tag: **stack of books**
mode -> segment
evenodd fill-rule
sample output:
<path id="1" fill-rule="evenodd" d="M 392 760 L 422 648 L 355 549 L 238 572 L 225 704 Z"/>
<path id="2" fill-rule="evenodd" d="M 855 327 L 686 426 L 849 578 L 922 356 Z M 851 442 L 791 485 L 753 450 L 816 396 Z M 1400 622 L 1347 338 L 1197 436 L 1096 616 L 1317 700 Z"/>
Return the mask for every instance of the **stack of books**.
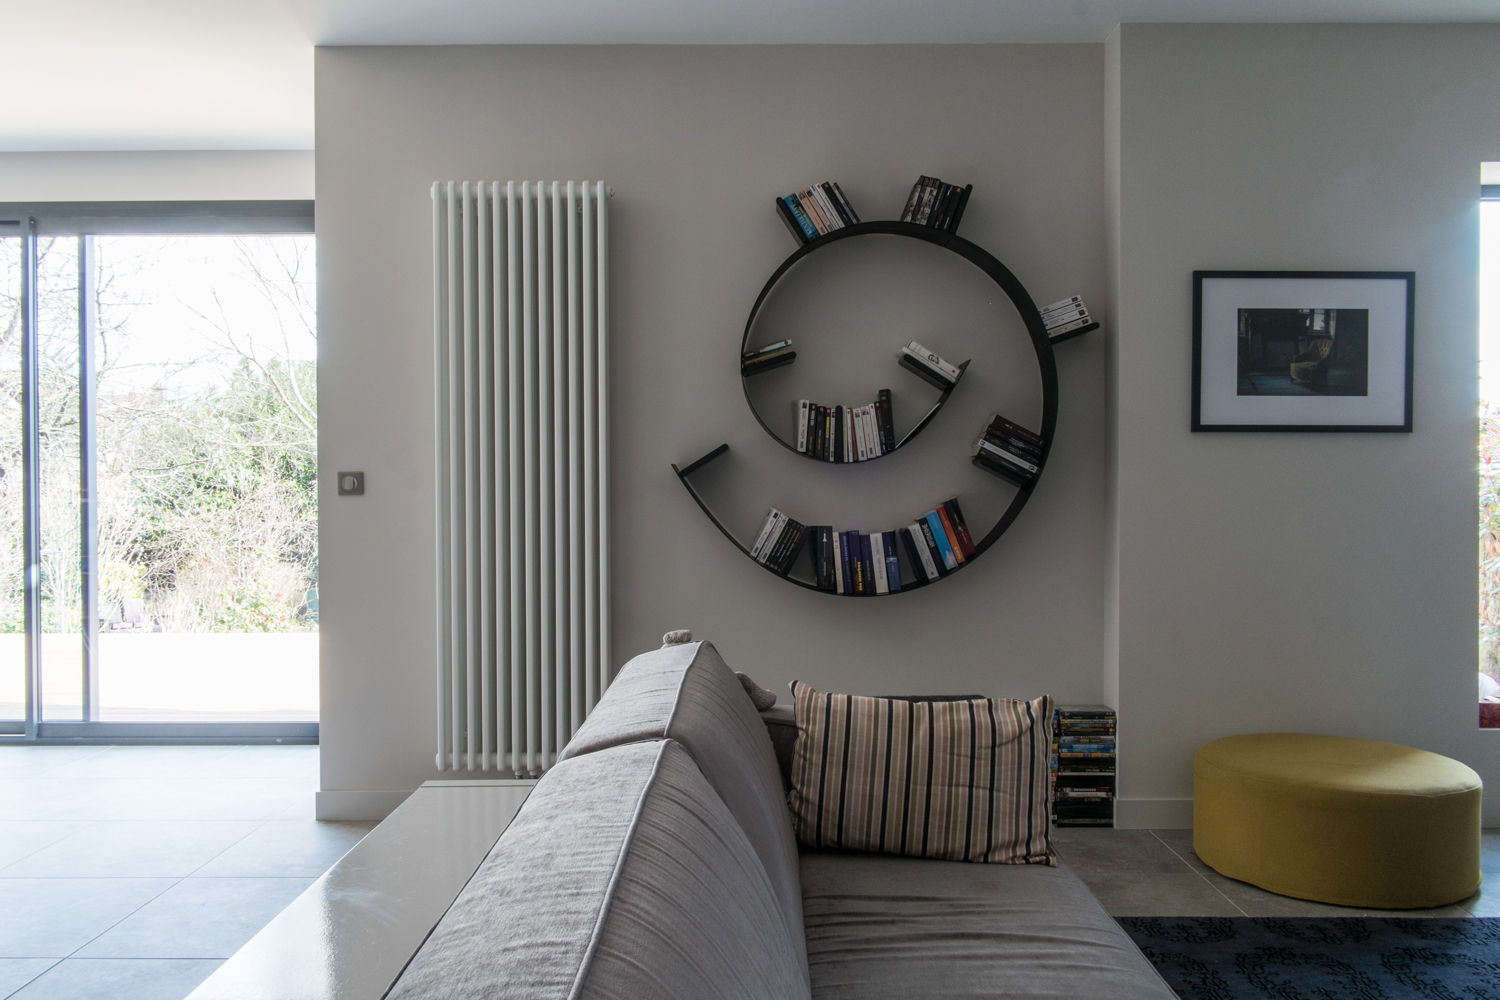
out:
<path id="1" fill-rule="evenodd" d="M 901 365 L 912 371 L 936 387 L 945 391 L 953 388 L 962 373 L 962 369 L 948 362 L 916 341 L 913 341 L 898 351 L 898 360 Z"/>
<path id="2" fill-rule="evenodd" d="M 790 339 L 775 342 L 742 354 L 741 371 L 742 376 L 750 376 L 791 363 L 797 356 Z"/>
<path id="3" fill-rule="evenodd" d="M 804 525 L 773 507 L 769 512 L 758 537 L 751 550 L 751 557 L 784 577 L 793 565 L 807 538 L 808 530 Z"/>
<path id="4" fill-rule="evenodd" d="M 960 186 L 947 183 L 935 177 L 921 175 L 914 184 L 900 218 L 901 222 L 911 222 L 940 229 L 950 233 L 955 233 L 972 189 L 972 184 Z"/>
<path id="5" fill-rule="evenodd" d="M 1008 419 L 997 414 L 992 416 L 976 442 L 972 460 L 974 464 L 1020 487 L 1029 488 L 1039 474 L 1043 451 L 1043 442 L 1040 436 Z"/>
<path id="6" fill-rule="evenodd" d="M 1094 325 L 1089 313 L 1080 296 L 1075 295 L 1044 307 L 1039 311 L 1049 339 L 1055 339 L 1063 335 Z"/>
<path id="7" fill-rule="evenodd" d="M 859 219 L 836 181 L 823 183 L 776 198 L 777 212 L 800 243 L 805 243 L 840 228 L 858 223 Z"/>
<path id="8" fill-rule="evenodd" d="M 870 460 L 893 451 L 896 445 L 893 420 L 890 388 L 881 388 L 874 402 L 857 406 L 825 405 L 802 399 L 796 402 L 796 451 L 820 460 L 834 462 L 854 462 Z"/>
<path id="9" fill-rule="evenodd" d="M 1054 826 L 1112 826 L 1116 779 L 1116 712 L 1104 705 L 1058 705 L 1054 709 L 1051 772 Z"/>

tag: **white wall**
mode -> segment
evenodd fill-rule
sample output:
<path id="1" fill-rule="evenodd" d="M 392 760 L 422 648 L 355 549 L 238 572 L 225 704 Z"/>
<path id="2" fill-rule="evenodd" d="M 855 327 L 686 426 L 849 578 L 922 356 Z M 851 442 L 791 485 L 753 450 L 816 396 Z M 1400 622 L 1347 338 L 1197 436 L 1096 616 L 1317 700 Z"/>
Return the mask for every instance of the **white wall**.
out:
<path id="1" fill-rule="evenodd" d="M 312 151 L 300 150 L 242 151 L 0 152 L 0 191 L 7 202 L 243 200 L 304 200 L 313 198 L 314 157 Z"/>
<path id="2" fill-rule="evenodd" d="M 1116 701 L 1122 713 L 1122 825 L 1185 825 L 1190 815 L 1192 751 L 1206 739 L 1247 730 L 1311 730 L 1393 740 L 1446 752 L 1500 780 L 1495 739 L 1475 729 L 1475 337 L 1478 162 L 1500 158 L 1500 108 L 1491 97 L 1500 36 L 1493 27 L 1123 26 L 1106 46 L 323 49 L 316 55 L 323 469 L 366 468 L 365 498 L 323 497 L 323 816 L 378 815 L 432 772 L 433 526 L 428 184 L 435 179 L 603 178 L 613 185 L 615 663 L 683 626 L 717 642 L 731 663 L 781 691 L 790 677 L 853 691 L 959 690 Z M 755 292 L 792 245 L 770 207 L 776 193 L 837 177 L 866 217 L 893 216 L 919 172 L 975 183 L 963 233 L 1011 266 L 1038 300 L 1081 292 L 1106 322 L 1103 332 L 1060 347 L 1061 411 L 1056 449 L 1033 503 L 985 559 L 953 580 L 897 599 L 864 601 L 810 595 L 751 566 L 705 521 L 667 468 L 729 441 L 713 475 L 742 497 L 732 516 L 750 524 L 766 503 L 827 508 L 849 483 L 852 517 L 899 520 L 950 491 L 979 498 L 987 487 L 948 463 L 995 401 L 1004 363 L 982 365 L 916 449 L 866 469 L 819 470 L 767 443 L 744 408 L 732 357 Z M 1415 429 L 1412 434 L 1190 434 L 1191 271 L 1216 268 L 1409 269 L 1417 273 Z M 933 336 L 961 336 L 973 323 L 967 300 Z M 878 330 L 879 315 L 851 310 L 848 328 Z"/>
<path id="3" fill-rule="evenodd" d="M 1118 562 L 1110 586 L 1118 630 L 1124 824 L 1184 823 L 1190 816 L 1192 752 L 1204 740 L 1237 732 L 1294 730 L 1378 738 L 1445 752 L 1475 767 L 1493 788 L 1500 779 L 1500 733 L 1476 731 L 1476 435 L 1477 195 L 1479 162 L 1500 156 L 1500 110 L 1492 88 L 1500 47 L 1496 27 L 1126 27 L 1116 36 L 1119 110 L 1116 370 L 1110 420 L 1114 431 Z M 1193 269 L 1410 269 L 1416 272 L 1414 432 L 1410 434 L 1192 434 L 1189 425 L 1192 273 Z M 1493 795 L 1486 821 L 1500 821 Z"/>
<path id="4" fill-rule="evenodd" d="M 726 440 L 733 450 L 715 465 L 729 517 L 750 526 L 772 503 L 855 527 L 895 527 L 956 490 L 971 517 L 1004 487 L 968 466 L 965 449 L 990 411 L 1034 405 L 1034 398 L 1009 403 L 1011 371 L 982 325 L 994 291 L 957 279 L 918 332 L 869 306 L 936 265 L 916 252 L 911 266 L 851 258 L 872 280 L 840 294 L 850 310 L 828 335 L 869 338 L 883 368 L 830 372 L 827 401 L 861 401 L 885 383 L 901 394 L 916 382 L 893 364 L 895 347 L 924 334 L 977 359 L 949 407 L 915 447 L 863 469 L 824 470 L 769 443 L 744 406 L 734 356 L 759 287 L 794 245 L 771 207 L 775 195 L 833 177 L 866 218 L 895 218 L 919 173 L 975 184 L 961 233 L 1006 262 L 1039 301 L 1080 292 L 1109 322 L 1105 299 L 1101 45 L 988 47 L 637 47 L 322 49 L 316 54 L 320 344 L 320 462 L 326 484 L 338 468 L 368 471 L 365 497 L 322 496 L 322 816 L 377 815 L 420 781 L 434 776 L 432 399 L 430 185 L 435 179 L 603 179 L 612 185 L 612 311 L 614 663 L 657 644 L 662 631 L 685 626 L 716 643 L 731 664 L 781 692 L 794 676 L 828 688 L 869 692 L 958 691 L 1096 701 L 1103 693 L 1104 338 L 1081 338 L 1059 348 L 1060 422 L 1049 468 L 1022 517 L 983 560 L 948 582 L 897 598 L 858 601 L 814 594 L 770 577 L 733 549 L 701 514 L 669 469 Z M 814 351 L 818 331 L 798 341 Z"/>

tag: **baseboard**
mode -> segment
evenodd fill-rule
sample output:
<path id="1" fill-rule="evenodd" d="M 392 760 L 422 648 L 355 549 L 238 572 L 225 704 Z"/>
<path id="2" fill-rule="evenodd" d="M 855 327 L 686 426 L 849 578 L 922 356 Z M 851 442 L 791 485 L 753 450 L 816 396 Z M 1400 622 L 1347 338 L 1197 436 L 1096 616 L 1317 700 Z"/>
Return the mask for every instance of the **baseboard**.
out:
<path id="1" fill-rule="evenodd" d="M 1192 798 L 1178 799 L 1162 799 L 1117 799 L 1115 805 L 1115 827 L 1126 829 L 1191 829 L 1193 816 Z"/>
<path id="2" fill-rule="evenodd" d="M 398 790 L 321 790 L 316 793 L 315 810 L 316 819 L 322 821 L 355 821 L 366 822 L 382 820 L 413 793 L 411 789 Z"/>

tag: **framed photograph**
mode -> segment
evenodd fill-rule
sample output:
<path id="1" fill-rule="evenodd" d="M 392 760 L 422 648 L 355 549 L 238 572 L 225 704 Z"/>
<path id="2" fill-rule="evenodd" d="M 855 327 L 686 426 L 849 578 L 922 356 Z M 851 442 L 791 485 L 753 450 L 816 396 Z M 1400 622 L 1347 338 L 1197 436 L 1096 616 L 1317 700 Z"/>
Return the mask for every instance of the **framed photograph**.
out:
<path id="1" fill-rule="evenodd" d="M 1194 271 L 1192 431 L 1412 431 L 1412 382 L 1414 273 L 1399 272 Z"/>

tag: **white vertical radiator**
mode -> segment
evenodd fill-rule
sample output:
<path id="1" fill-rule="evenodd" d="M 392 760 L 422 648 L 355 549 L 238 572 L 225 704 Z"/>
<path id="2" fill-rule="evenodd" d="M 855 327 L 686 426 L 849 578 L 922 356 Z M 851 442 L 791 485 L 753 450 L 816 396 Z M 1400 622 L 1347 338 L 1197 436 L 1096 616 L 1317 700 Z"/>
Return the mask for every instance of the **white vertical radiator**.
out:
<path id="1" fill-rule="evenodd" d="M 608 593 L 607 188 L 600 182 L 440 182 L 433 185 L 437 557 L 437 765 L 439 769 L 513 772 L 517 777 L 536 776 L 549 766 L 601 694 L 607 679 L 610 621 Z"/>

